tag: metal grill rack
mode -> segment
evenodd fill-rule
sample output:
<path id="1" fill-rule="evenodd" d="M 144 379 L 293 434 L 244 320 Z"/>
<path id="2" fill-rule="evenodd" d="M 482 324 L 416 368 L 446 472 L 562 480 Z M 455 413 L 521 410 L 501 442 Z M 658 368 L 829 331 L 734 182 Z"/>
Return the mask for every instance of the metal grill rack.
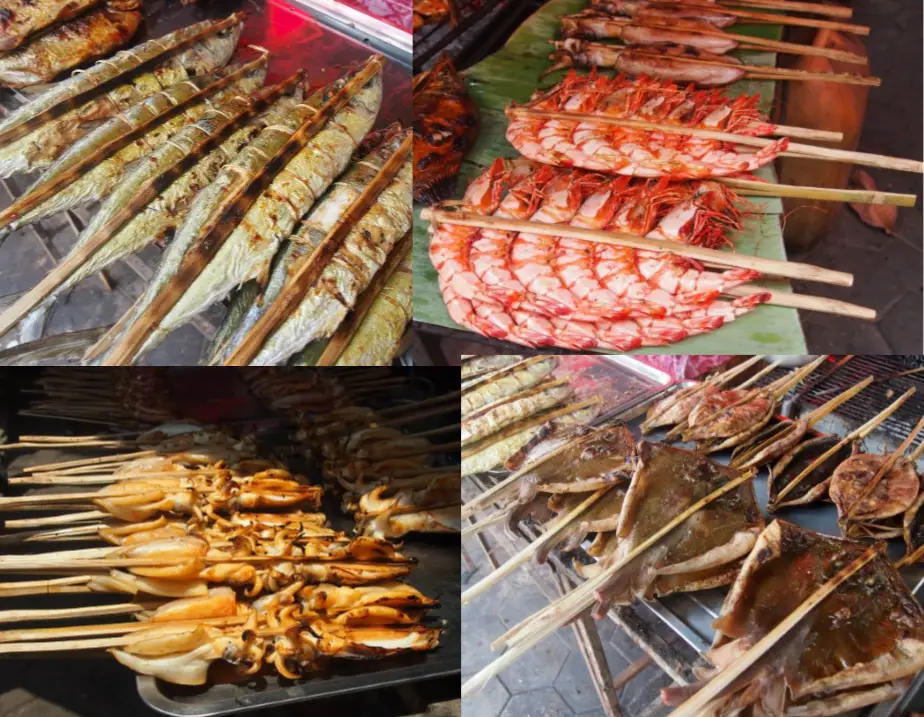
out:
<path id="1" fill-rule="evenodd" d="M 924 366 L 924 356 L 905 357 L 893 356 L 853 356 L 844 365 L 821 381 L 817 381 L 829 364 L 822 365 L 790 394 L 798 392 L 803 385 L 811 386 L 800 401 L 811 406 L 819 406 L 871 375 L 875 377 L 873 383 L 859 394 L 838 408 L 837 414 L 842 418 L 858 426 L 883 410 L 909 388 L 913 387 L 917 390 L 899 409 L 882 424 L 881 429 L 889 438 L 899 442 L 905 439 L 924 412 L 924 372 L 907 375 L 897 375 Z M 788 370 L 779 367 L 759 382 L 762 386 L 783 376 Z M 912 445 L 917 446 L 924 438 L 919 436 Z M 833 356 L 828 361 L 837 361 L 845 357 Z"/>

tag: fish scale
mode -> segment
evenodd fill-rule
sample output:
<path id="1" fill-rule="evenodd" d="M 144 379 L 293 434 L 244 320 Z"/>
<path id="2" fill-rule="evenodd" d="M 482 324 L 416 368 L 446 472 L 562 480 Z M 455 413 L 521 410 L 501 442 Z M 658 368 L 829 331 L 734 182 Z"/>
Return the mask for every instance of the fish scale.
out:
<path id="1" fill-rule="evenodd" d="M 380 75 L 376 75 L 326 124 L 286 166 L 254 203 L 209 264 L 149 337 L 139 355 L 153 348 L 169 333 L 249 279 L 264 276 L 280 242 L 290 234 L 296 223 L 343 170 L 364 136 L 373 127 L 381 102 L 382 87 Z"/>
<path id="2" fill-rule="evenodd" d="M 399 145 L 401 140 L 400 132 L 396 128 L 390 130 L 388 136 L 364 155 L 354 161 L 352 165 L 308 215 L 293 238 L 285 242 L 274 258 L 268 281 L 262 291 L 256 281 L 252 281 L 238 291 L 216 336 L 208 363 L 215 365 L 223 363 L 233 347 L 238 344 L 277 297 L 285 283 L 293 266 L 303 256 L 311 252 L 335 225 L 340 217 L 360 195 Z"/>
<path id="3" fill-rule="evenodd" d="M 9 226 L 8 232 L 36 222 L 60 212 L 100 200 L 118 184 L 132 163 L 153 151 L 174 134 L 205 116 L 214 106 L 239 93 L 253 92 L 261 87 L 266 75 L 265 65 L 241 78 L 213 96 L 186 108 L 182 112 L 149 131 L 88 171 Z M 104 138 L 111 138 L 113 133 L 122 129 L 127 121 L 145 121 L 155 112 L 159 112 L 182 101 L 221 77 L 238 70 L 241 66 L 232 66 L 221 72 L 190 79 L 149 97 L 118 118 L 111 120 L 79 142 L 59 159 L 33 186 L 38 186 L 71 167 Z"/>
<path id="4" fill-rule="evenodd" d="M 268 339 L 253 361 L 252 365 L 268 365 L 281 364 L 312 340 L 331 336 L 355 304 L 359 295 L 385 261 L 397 241 L 412 227 L 412 201 L 413 157 L 408 157 L 394 178 L 378 197 L 372 208 L 359 220 L 321 273 L 314 285 L 298 306 Z"/>
<path id="5" fill-rule="evenodd" d="M 341 87 L 345 81 L 341 78 L 292 108 L 290 112 L 269 125 L 251 142 L 238 153 L 233 162 L 224 167 L 210 184 L 197 195 L 181 228 L 163 256 L 160 264 L 146 291 L 119 321 L 87 354 L 85 359 L 94 362 L 102 359 L 114 345 L 122 334 L 153 302 L 160 292 L 172 279 L 203 226 L 209 222 L 216 207 L 220 207 L 230 189 L 240 184 L 242 175 L 255 175 L 264 169 L 273 155 L 280 149 L 306 119 L 316 114 L 329 95 Z"/>
<path id="6" fill-rule="evenodd" d="M 242 31 L 242 24 L 238 23 L 227 30 L 203 39 L 180 53 L 169 57 L 152 69 L 46 122 L 29 133 L 0 147 L 0 178 L 48 167 L 74 142 L 99 123 L 156 92 L 194 76 L 215 71 L 228 63 Z M 110 80 L 136 63 L 135 58 L 145 62 L 164 46 L 192 36 L 204 30 L 213 23 L 202 22 L 161 38 L 151 40 L 117 54 L 112 59 L 99 61 L 84 73 L 77 73 L 60 82 L 0 122 L 0 133 L 6 132 L 32 117 L 78 93 L 95 82 L 101 83 Z"/>
<path id="7" fill-rule="evenodd" d="M 204 155 L 194 166 L 187 170 L 143 208 L 60 285 L 25 321 L 34 321 L 34 316 L 45 313 L 57 297 L 81 281 L 124 257 L 163 237 L 182 222 L 193 199 L 244 146 L 257 136 L 261 129 L 289 113 L 301 99 L 300 92 L 297 96 L 279 98 L 256 120 L 236 130 L 216 148 Z M 114 213 L 130 202 L 141 185 L 183 156 L 206 135 L 211 136 L 227 123 L 227 117 L 243 112 L 251 103 L 239 95 L 230 98 L 197 122 L 182 130 L 150 156 L 150 160 L 132 169 L 81 234 L 71 253 L 79 251 L 100 227 L 104 225 Z"/>

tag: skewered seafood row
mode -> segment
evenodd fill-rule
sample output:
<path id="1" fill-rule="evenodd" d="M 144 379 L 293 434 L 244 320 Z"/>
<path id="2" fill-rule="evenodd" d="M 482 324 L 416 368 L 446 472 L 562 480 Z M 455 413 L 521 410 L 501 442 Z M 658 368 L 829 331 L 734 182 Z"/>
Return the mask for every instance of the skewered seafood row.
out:
<path id="1" fill-rule="evenodd" d="M 511 117 L 506 136 L 513 146 L 526 157 L 556 166 L 572 166 L 622 175 L 679 179 L 702 179 L 750 172 L 773 161 L 788 145 L 788 138 L 783 138 L 757 150 L 716 139 L 679 134 L 664 135 L 651 129 L 596 123 L 591 120 L 550 119 L 530 116 L 514 107 L 507 110 Z M 593 73 L 584 77 L 571 72 L 561 83 L 535 97 L 521 109 L 581 114 L 670 125 L 675 127 L 716 130 L 752 137 L 771 135 L 775 128 L 757 108 L 757 96 L 741 96 L 731 101 L 720 91 L 695 91 L 647 78 L 630 79 L 624 76 L 609 78 Z"/>
<path id="2" fill-rule="evenodd" d="M 466 382 L 477 380 L 484 374 L 505 368 L 522 360 L 522 356 L 514 355 L 493 355 L 491 356 L 470 356 L 462 357 L 461 368 L 461 376 L 464 387 Z"/>
<path id="3" fill-rule="evenodd" d="M 430 257 L 440 276 L 440 285 L 451 319 L 479 333 L 532 346 L 559 346 L 583 350 L 598 348 L 622 350 L 673 343 L 715 329 L 747 313 L 769 297 L 761 292 L 728 302 L 719 299 L 719 294 L 760 277 L 758 272 L 744 268 L 715 273 L 675 254 L 598 244 L 576 239 L 438 224 L 431 227 Z M 624 232 L 639 236 L 710 247 L 731 243 L 727 232 L 741 226 L 735 197 L 726 187 L 708 182 L 672 185 L 664 181 L 611 178 L 578 170 L 555 169 L 530 162 L 498 160 L 469 186 L 463 199 L 465 209 L 483 215 Z"/>
<path id="4" fill-rule="evenodd" d="M 201 22 L 149 41 L 117 54 L 109 60 L 97 62 L 85 72 L 75 73 L 0 121 L 0 177 L 45 168 L 78 139 L 100 123 L 148 96 L 195 76 L 215 71 L 227 64 L 233 54 L 243 26 L 237 15 L 218 22 Z M 149 62 L 150 68 L 121 83 L 119 77 Z"/>
<path id="5" fill-rule="evenodd" d="M 462 79 L 456 72 L 450 57 L 443 53 L 430 71 L 417 76 L 414 81 L 414 201 L 431 203 L 448 197 L 454 189 L 455 181 L 464 157 L 471 148 L 478 133 L 480 120 L 478 108 L 466 92 Z"/>
<path id="6" fill-rule="evenodd" d="M 711 714 L 726 709 L 745 710 L 750 706 L 768 713 L 824 716 L 839 714 L 893 698 L 903 693 L 912 675 L 924 667 L 924 613 L 897 572 L 882 553 L 879 546 L 873 559 L 845 580 L 787 632 L 761 657 L 750 663 L 746 673 L 707 704 Z M 661 691 L 667 705 L 681 705 L 722 673 L 776 628 L 820 587 L 868 551 L 867 544 L 816 534 L 777 519 L 761 533 L 737 577 L 714 624 L 718 635 L 706 656 L 714 667 L 700 671 L 701 682 L 687 687 L 672 687 Z M 682 707 L 677 713 L 691 714 Z"/>
<path id="7" fill-rule="evenodd" d="M 91 9 L 103 0 L 75 0 L 64 4 L 50 0 L 39 2 L 32 0 L 9 0 L 4 4 L 5 16 L 0 31 L 0 51 L 5 52 L 16 48 L 32 36 L 55 23 L 67 21 Z"/>
<path id="8" fill-rule="evenodd" d="M 67 7 L 77 5 L 77 13 L 81 4 L 85 6 L 87 2 L 65 3 L 58 17 L 66 21 L 29 38 L 24 44 L 14 35 L 7 35 L 5 43 L 10 51 L 0 56 L 0 86 L 21 87 L 49 82 L 68 70 L 90 61 L 106 56 L 115 49 L 125 45 L 136 32 L 142 20 L 142 4 L 140 0 L 105 0 L 102 4 L 77 17 L 68 12 Z M 52 19 L 52 14 L 33 13 L 34 25 Z M 5 18 L 10 17 L 10 8 L 4 7 Z M 23 31 L 29 23 L 27 19 L 22 25 Z M 4 22 L 8 33 L 10 25 Z M 49 5 L 60 3 L 39 3 Z"/>

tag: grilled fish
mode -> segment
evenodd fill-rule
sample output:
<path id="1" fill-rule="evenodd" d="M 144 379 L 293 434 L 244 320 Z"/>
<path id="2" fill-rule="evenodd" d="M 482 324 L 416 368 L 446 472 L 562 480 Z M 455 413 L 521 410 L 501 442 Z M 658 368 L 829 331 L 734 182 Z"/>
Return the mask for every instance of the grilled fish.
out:
<path id="1" fill-rule="evenodd" d="M 0 142 L 0 178 L 47 167 L 80 137 L 104 120 L 126 109 L 142 99 L 190 77 L 213 72 L 227 64 L 235 49 L 242 29 L 242 23 L 235 23 L 228 28 L 201 40 L 179 53 L 166 58 L 152 69 L 104 93 L 82 102 L 78 98 L 83 92 L 106 83 L 162 52 L 206 30 L 216 23 L 202 22 L 119 53 L 109 60 L 98 62 L 85 72 L 75 74 L 57 84 L 0 122 L 0 135 L 13 131 L 53 108 L 71 107 L 61 115 L 45 122 L 25 135 L 8 142 Z"/>
<path id="2" fill-rule="evenodd" d="M 522 360 L 522 356 L 514 355 L 496 355 L 488 356 L 470 357 L 462 361 L 461 368 L 461 378 L 465 381 L 472 379 L 486 373 L 504 368 Z"/>
<path id="3" fill-rule="evenodd" d="M 27 44 L 0 57 L 0 85 L 19 87 L 49 82 L 64 72 L 88 61 L 103 57 L 124 44 L 135 34 L 142 20 L 141 5 L 134 0 L 122 0 L 118 2 L 112 1 L 62 25 L 51 29 L 36 37 Z"/>
<path id="4" fill-rule="evenodd" d="M 358 297 L 384 263 L 396 243 L 411 229 L 412 219 L 411 187 L 412 179 L 412 161 L 410 155 L 391 182 L 379 195 L 375 203 L 355 225 L 299 305 L 268 339 L 253 361 L 252 365 L 273 365 L 282 363 L 311 341 L 331 336 L 355 304 Z"/>
<path id="5" fill-rule="evenodd" d="M 540 384 L 535 387 L 493 403 L 466 417 L 461 426 L 461 438 L 463 446 L 474 443 L 508 426 L 566 401 L 571 392 L 568 385 L 552 385 Z"/>
<path id="6" fill-rule="evenodd" d="M 467 458 L 462 458 L 461 471 L 463 477 L 491 470 L 502 466 L 506 461 L 524 448 L 543 431 L 543 426 L 539 425 L 528 428 L 500 441 L 495 442 Z"/>
<path id="7" fill-rule="evenodd" d="M 278 99 L 257 119 L 232 132 L 218 147 L 208 152 L 145 206 L 140 207 L 134 216 L 48 295 L 44 303 L 25 321 L 34 321 L 49 308 L 57 296 L 118 260 L 164 237 L 181 224 L 196 194 L 212 181 L 223 166 L 234 158 L 239 151 L 257 136 L 262 129 L 289 113 L 301 99 L 300 88 L 296 95 Z M 178 133 L 141 163 L 131 169 L 80 236 L 71 253 L 80 252 L 88 241 L 117 212 L 134 201 L 136 192 L 147 182 L 179 159 L 206 136 L 213 136 L 251 107 L 251 100 L 242 94 L 230 97 L 198 121 Z"/>
<path id="8" fill-rule="evenodd" d="M 205 100 L 186 106 L 183 111 L 158 125 L 85 172 L 3 230 L 9 232 L 42 220 L 59 212 L 101 200 L 118 184 L 130 166 L 158 148 L 175 133 L 205 116 L 216 105 L 235 95 L 251 93 L 263 85 L 266 74 L 267 58 L 261 58 L 249 72 Z M 217 72 L 198 76 L 172 86 L 143 100 L 97 128 L 78 141 L 32 184 L 28 192 L 55 179 L 78 164 L 97 149 L 165 111 L 180 104 L 218 80 L 244 69 L 240 66 L 230 66 Z"/>
<path id="9" fill-rule="evenodd" d="M 251 207 L 244 219 L 206 269 L 150 336 L 136 357 L 157 345 L 166 334 L 221 297 L 236 285 L 264 269 L 255 266 L 254 258 L 247 251 L 252 232 L 258 230 L 270 234 L 259 248 L 267 265 L 280 238 L 275 216 L 265 214 L 266 210 L 277 211 L 288 199 L 289 185 L 300 183 L 301 196 L 313 190 L 320 194 L 319 183 L 325 187 L 334 178 L 326 173 L 346 163 L 353 148 L 344 148 L 342 135 L 347 135 L 338 123 L 341 112 L 319 132 L 278 177 Z M 210 221 L 214 208 L 222 205 L 229 187 L 239 186 L 242 174 L 255 175 L 264 170 L 270 159 L 289 139 L 304 121 L 315 114 L 331 95 L 346 83 L 347 78 L 341 78 L 313 95 L 294 109 L 291 115 L 266 128 L 197 198 L 184 225 L 167 250 L 147 290 L 86 358 L 90 360 L 101 359 L 116 343 L 124 331 L 142 315 L 172 278 L 204 225 Z M 318 139 L 330 139 L 332 134 L 338 138 L 332 148 L 347 152 L 345 158 L 334 155 L 322 162 L 318 173 L 323 177 L 308 184 L 295 173 L 304 173 L 306 160 L 318 154 Z M 353 98 L 345 109 L 355 121 L 356 107 L 362 106 L 366 132 L 375 118 L 359 103 L 380 100 L 381 84 L 378 75 Z M 278 219 L 294 224 L 292 206 Z M 226 260 L 230 253 L 237 262 L 229 265 Z M 267 249 L 274 239 L 276 244 Z"/>
<path id="10" fill-rule="evenodd" d="M 22 44 L 26 39 L 54 23 L 67 21 L 98 5 L 102 0 L 44 0 L 5 0 L 0 15 L 0 52 L 10 51 Z"/>
<path id="11" fill-rule="evenodd" d="M 462 395 L 461 400 L 461 413 L 463 418 L 488 404 L 536 385 L 552 372 L 557 365 L 557 359 L 553 356 L 531 358 L 508 367 L 486 377 L 484 381 Z"/>
<path id="12" fill-rule="evenodd" d="M 258 281 L 250 281 L 236 293 L 225 318 L 215 338 L 208 362 L 213 365 L 221 365 L 277 297 L 288 279 L 292 269 L 301 258 L 312 251 L 335 225 L 340 217 L 361 194 L 402 141 L 400 127 L 396 125 L 387 130 L 379 143 L 371 146 L 368 152 L 355 159 L 351 166 L 307 216 L 296 234 L 284 243 L 274 259 L 269 278 L 261 293 Z"/>
<path id="13" fill-rule="evenodd" d="M 438 59 L 433 68 L 415 87 L 413 99 L 414 121 L 414 197 L 416 201 L 432 203 L 445 198 L 452 192 L 463 158 L 471 148 L 478 134 L 480 121 L 478 108 L 468 95 L 450 57 L 444 54 Z"/>
<path id="14" fill-rule="evenodd" d="M 340 366 L 389 366 L 398 351 L 407 326 L 412 317 L 412 299 L 413 275 L 411 266 L 412 254 L 409 250 L 400 265 L 385 284 L 380 293 L 375 299 L 362 323 L 341 355 L 335 365 Z"/>

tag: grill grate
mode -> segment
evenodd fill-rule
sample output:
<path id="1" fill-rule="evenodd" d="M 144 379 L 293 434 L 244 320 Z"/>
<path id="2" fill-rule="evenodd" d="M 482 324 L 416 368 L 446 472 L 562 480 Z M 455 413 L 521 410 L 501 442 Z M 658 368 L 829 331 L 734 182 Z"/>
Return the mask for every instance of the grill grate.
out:
<path id="1" fill-rule="evenodd" d="M 425 26 L 414 34 L 414 72 L 418 73 L 425 69 L 433 58 L 454 44 L 458 45 L 451 53 L 454 57 L 461 60 L 473 47 L 482 42 L 481 31 L 469 33 L 472 28 L 507 2 L 507 0 L 456 0 L 459 21 L 454 27 L 448 18 L 442 22 Z"/>
<path id="2" fill-rule="evenodd" d="M 812 386 L 800 400 L 808 406 L 817 407 L 871 375 L 875 377 L 874 382 L 859 394 L 840 406 L 836 412 L 840 417 L 853 421 L 858 427 L 883 410 L 909 388 L 913 387 L 917 390 L 900 408 L 881 425 L 880 429 L 899 442 L 906 438 L 924 413 L 924 372 L 915 374 L 898 376 L 902 372 L 924 367 L 924 356 L 854 356 L 835 372 L 816 385 L 812 385 L 835 362 L 844 357 L 832 356 L 787 396 L 792 396 L 804 385 Z M 758 383 L 764 385 L 784 375 L 789 371 L 780 368 L 775 370 Z M 919 445 L 924 438 L 920 434 L 913 442 L 913 446 Z"/>

